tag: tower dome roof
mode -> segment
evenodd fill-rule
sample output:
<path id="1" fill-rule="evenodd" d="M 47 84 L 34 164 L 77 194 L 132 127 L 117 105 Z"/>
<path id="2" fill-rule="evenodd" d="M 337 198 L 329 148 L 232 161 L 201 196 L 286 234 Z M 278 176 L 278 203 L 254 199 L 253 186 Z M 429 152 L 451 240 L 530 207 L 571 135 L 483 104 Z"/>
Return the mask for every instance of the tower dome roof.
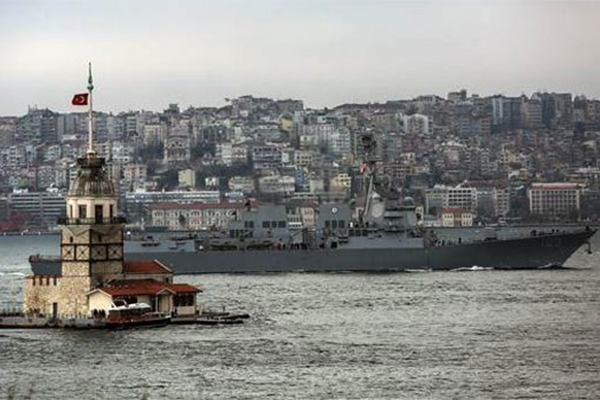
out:
<path id="1" fill-rule="evenodd" d="M 105 162 L 104 158 L 98 158 L 88 155 L 88 157 L 78 158 L 77 162 L 79 167 L 77 176 L 72 183 L 68 193 L 70 197 L 76 196 L 85 197 L 111 197 L 115 196 L 114 186 L 111 180 L 107 178 L 104 169 Z"/>

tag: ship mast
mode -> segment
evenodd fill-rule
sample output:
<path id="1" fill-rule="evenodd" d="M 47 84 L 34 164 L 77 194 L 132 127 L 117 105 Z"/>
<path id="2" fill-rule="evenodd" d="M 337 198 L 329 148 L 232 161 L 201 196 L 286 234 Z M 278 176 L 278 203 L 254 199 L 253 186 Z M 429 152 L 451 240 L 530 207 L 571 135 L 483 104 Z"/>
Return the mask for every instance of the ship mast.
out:
<path id="1" fill-rule="evenodd" d="M 375 171 L 376 165 L 376 161 L 373 154 L 375 150 L 375 144 L 372 137 L 370 133 L 362 135 L 361 139 L 363 144 L 365 155 L 362 168 L 365 168 L 365 173 L 368 174 L 368 186 L 366 196 L 365 210 L 364 214 L 369 216 L 369 212 L 371 204 L 371 199 L 374 188 Z"/>

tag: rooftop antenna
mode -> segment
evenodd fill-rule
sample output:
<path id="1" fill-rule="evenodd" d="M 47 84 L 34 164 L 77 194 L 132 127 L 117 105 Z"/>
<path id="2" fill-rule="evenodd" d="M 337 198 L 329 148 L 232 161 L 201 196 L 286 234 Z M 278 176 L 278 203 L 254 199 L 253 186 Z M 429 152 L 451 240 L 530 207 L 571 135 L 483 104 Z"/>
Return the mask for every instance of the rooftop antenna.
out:
<path id="1" fill-rule="evenodd" d="M 91 62 L 89 62 L 89 69 L 88 86 L 87 86 L 89 98 L 88 122 L 89 136 L 89 144 L 87 154 L 89 159 L 95 157 L 95 152 L 93 148 L 93 113 L 92 94 L 93 88 L 92 69 Z"/>

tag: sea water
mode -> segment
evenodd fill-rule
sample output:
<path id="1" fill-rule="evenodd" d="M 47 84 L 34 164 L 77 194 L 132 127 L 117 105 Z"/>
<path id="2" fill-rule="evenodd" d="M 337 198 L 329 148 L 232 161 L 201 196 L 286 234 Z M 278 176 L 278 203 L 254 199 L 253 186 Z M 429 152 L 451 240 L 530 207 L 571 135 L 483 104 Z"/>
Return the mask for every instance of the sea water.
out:
<path id="1" fill-rule="evenodd" d="M 65 399 L 526 399 L 598 399 L 600 389 L 600 240 L 594 237 L 592 256 L 581 250 L 568 261 L 566 270 L 441 272 L 368 274 L 363 273 L 222 275 L 177 276 L 176 280 L 201 286 L 200 300 L 207 308 L 249 313 L 252 317 L 241 325 L 209 326 L 169 326 L 161 329 L 122 331 L 0 330 L 0 398 Z M 57 254 L 58 236 L 0 237 L 0 309 L 21 302 L 23 278 L 29 271 L 27 260 L 29 254 Z"/>

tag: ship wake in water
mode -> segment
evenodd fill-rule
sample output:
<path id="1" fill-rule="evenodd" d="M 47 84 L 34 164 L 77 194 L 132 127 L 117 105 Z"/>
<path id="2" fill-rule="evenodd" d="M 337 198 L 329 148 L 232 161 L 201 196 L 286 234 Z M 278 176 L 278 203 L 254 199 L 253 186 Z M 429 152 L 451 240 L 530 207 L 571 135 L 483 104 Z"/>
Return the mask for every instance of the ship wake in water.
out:
<path id="1" fill-rule="evenodd" d="M 494 268 L 492 267 L 485 267 L 477 266 L 474 266 L 470 267 L 464 267 L 452 269 L 451 271 L 457 272 L 470 271 L 487 271 L 494 270 Z"/>

